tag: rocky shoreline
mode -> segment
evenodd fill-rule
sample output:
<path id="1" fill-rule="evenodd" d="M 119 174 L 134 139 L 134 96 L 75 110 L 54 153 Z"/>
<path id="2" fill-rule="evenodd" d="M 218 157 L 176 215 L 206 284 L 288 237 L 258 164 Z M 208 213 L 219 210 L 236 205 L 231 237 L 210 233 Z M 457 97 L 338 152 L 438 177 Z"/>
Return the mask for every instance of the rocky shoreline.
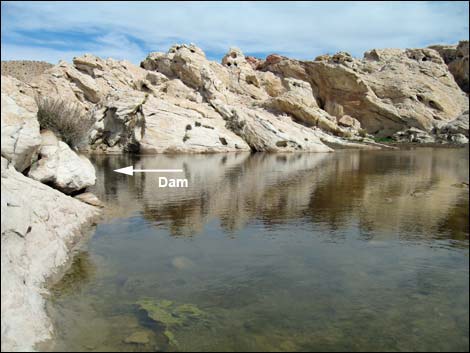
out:
<path id="1" fill-rule="evenodd" d="M 150 53 L 138 66 L 126 61 L 99 58 L 89 54 L 74 58 L 73 63 L 63 62 L 30 76 L 22 72 L 18 79 L 4 74 L 2 62 L 1 158 L 2 212 L 2 351 L 31 350 L 39 342 L 51 338 L 52 328 L 44 309 L 45 281 L 68 262 L 71 250 L 100 214 L 100 201 L 84 191 L 96 181 L 94 167 L 84 153 L 133 153 L 146 154 L 169 153 L 270 152 L 331 152 L 340 148 L 385 149 L 410 144 L 468 145 L 468 41 L 455 46 L 437 46 L 421 49 L 374 49 L 365 53 L 363 59 L 357 59 L 345 52 L 321 56 L 311 61 L 300 61 L 274 54 L 262 59 L 247 57 L 237 48 L 230 49 L 220 63 L 208 60 L 202 50 L 194 45 L 175 45 L 166 53 Z M 59 131 L 46 129 L 39 118 L 41 98 L 73 105 L 91 124 L 78 146 L 71 146 Z"/>

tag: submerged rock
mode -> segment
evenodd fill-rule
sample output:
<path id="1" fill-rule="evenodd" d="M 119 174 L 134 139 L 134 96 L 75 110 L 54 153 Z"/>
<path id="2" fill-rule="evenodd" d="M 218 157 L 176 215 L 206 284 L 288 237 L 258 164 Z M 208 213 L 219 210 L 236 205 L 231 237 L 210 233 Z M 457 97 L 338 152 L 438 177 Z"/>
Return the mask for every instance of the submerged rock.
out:
<path id="1" fill-rule="evenodd" d="M 147 331 L 138 331 L 124 339 L 124 343 L 133 344 L 140 344 L 144 345 L 150 343 L 150 333 Z"/>
<path id="2" fill-rule="evenodd" d="M 182 256 L 176 256 L 178 257 L 174 257 L 171 262 L 173 267 L 174 267 L 179 270 L 186 270 L 190 269 L 194 267 L 194 263 L 189 258 Z"/>

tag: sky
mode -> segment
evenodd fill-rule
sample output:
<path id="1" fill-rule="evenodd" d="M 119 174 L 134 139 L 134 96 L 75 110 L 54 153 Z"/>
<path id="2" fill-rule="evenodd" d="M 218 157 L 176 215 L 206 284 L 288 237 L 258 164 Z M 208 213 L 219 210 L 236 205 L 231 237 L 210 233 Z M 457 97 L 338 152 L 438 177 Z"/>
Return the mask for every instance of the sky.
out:
<path id="1" fill-rule="evenodd" d="M 174 43 L 194 43 L 205 51 L 207 57 L 213 60 L 220 60 L 230 47 L 238 47 L 246 54 L 263 58 L 274 53 L 300 59 L 312 59 L 321 54 L 346 51 L 357 57 L 361 57 L 365 51 L 374 48 L 400 48 L 423 47 L 433 44 L 453 44 L 463 39 L 468 39 L 469 25 L 469 2 L 249 2 L 51 2 L 1 1 L 1 60 L 40 60 L 56 63 L 60 60 L 71 61 L 74 56 L 91 53 L 104 58 L 126 59 L 137 64 L 151 51 L 166 52 Z"/>

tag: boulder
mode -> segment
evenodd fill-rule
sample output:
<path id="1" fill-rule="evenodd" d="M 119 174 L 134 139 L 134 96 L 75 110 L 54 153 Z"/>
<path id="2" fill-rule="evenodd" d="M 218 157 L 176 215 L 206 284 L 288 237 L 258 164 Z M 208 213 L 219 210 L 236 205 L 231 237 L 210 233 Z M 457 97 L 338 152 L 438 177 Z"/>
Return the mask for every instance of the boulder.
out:
<path id="1" fill-rule="evenodd" d="M 39 160 L 32 165 L 28 175 L 32 179 L 51 185 L 55 188 L 65 193 L 72 193 L 84 189 L 89 186 L 94 185 L 96 179 L 94 167 L 86 157 L 75 152 L 65 143 L 57 139 L 53 133 L 49 131 L 41 132 L 42 142 L 39 152 Z"/>
<path id="2" fill-rule="evenodd" d="M 242 69 L 244 68 L 253 69 L 251 64 L 248 63 L 244 55 L 240 49 L 238 48 L 230 48 L 229 50 L 222 59 L 222 65 L 227 67 L 231 69 Z"/>
<path id="3" fill-rule="evenodd" d="M 468 110 L 455 119 L 442 125 L 438 130 L 440 134 L 461 134 L 467 137 L 469 137 L 469 112 Z"/>
<path id="4" fill-rule="evenodd" d="M 14 78 L 7 76 L 2 76 L 1 85 L 1 156 L 12 162 L 14 167 L 21 172 L 28 168 L 37 157 L 37 154 L 41 141 L 39 124 L 37 118 L 37 106 L 31 88 Z"/>
<path id="5" fill-rule="evenodd" d="M 358 130 L 362 127 L 361 126 L 360 122 L 356 119 L 348 115 L 344 115 L 339 119 L 338 124 L 345 127 L 350 128 L 357 130 Z"/>

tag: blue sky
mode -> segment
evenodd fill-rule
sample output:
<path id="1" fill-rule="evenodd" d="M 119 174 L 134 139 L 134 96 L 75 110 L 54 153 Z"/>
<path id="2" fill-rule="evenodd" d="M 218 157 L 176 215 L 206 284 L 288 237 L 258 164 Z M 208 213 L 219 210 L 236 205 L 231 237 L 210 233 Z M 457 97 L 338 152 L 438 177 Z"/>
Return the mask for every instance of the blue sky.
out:
<path id="1" fill-rule="evenodd" d="M 463 39 L 468 39 L 469 23 L 469 7 L 468 2 L 302 2 L 181 2 L 17 2 L 1 1 L 1 60 L 22 59 L 43 60 L 55 63 L 60 59 L 70 61 L 74 56 L 90 53 L 103 57 L 126 59 L 138 64 L 150 51 L 166 51 L 174 43 L 194 43 L 203 49 L 209 58 L 219 60 L 231 46 L 240 47 L 245 54 L 264 57 L 272 52 L 300 59 L 311 59 L 318 55 L 343 50 L 360 57 L 367 49 L 391 47 L 399 48 L 420 47 L 442 43 L 455 43 Z"/>

